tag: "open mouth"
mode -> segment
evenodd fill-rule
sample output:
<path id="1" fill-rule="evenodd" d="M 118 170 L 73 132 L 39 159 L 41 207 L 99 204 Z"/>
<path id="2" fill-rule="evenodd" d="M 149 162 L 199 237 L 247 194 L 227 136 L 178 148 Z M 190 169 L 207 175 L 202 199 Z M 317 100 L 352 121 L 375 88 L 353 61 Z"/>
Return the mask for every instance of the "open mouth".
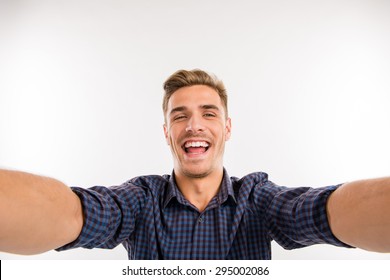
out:
<path id="1" fill-rule="evenodd" d="M 209 150 L 210 145 L 208 142 L 204 141 L 188 141 L 184 143 L 183 147 L 184 151 L 188 154 L 201 154 L 207 152 L 208 148 Z"/>

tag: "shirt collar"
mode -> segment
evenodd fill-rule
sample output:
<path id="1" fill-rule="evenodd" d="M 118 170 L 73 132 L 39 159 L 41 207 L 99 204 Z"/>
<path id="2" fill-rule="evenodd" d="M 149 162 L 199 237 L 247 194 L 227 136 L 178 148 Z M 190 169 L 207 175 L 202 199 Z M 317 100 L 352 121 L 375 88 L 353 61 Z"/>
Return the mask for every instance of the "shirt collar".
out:
<path id="1" fill-rule="evenodd" d="M 220 188 L 216 196 L 217 202 L 221 205 L 229 200 L 229 198 L 236 204 L 236 200 L 231 179 L 228 174 L 225 168 L 223 170 L 223 178 L 221 183 Z M 175 178 L 174 171 L 172 171 L 172 174 L 169 179 L 167 191 L 163 203 L 163 207 L 166 208 L 170 201 L 174 198 L 181 204 L 185 205 L 189 205 L 189 202 L 185 198 L 177 186 Z"/>

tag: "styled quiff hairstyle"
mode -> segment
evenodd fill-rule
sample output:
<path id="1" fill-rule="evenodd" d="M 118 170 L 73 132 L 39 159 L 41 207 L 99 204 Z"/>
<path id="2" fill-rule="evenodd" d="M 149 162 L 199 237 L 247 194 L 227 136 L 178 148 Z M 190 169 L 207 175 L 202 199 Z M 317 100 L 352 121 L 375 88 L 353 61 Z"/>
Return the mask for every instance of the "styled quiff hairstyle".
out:
<path id="1" fill-rule="evenodd" d="M 166 118 L 167 109 L 169 100 L 173 93 L 181 88 L 186 87 L 197 85 L 203 85 L 208 86 L 216 91 L 219 95 L 221 99 L 225 112 L 226 118 L 228 117 L 227 94 L 225 87 L 222 81 L 218 79 L 215 75 L 211 74 L 199 69 L 189 70 L 179 70 L 172 74 L 165 82 L 163 86 L 165 92 L 163 100 L 163 106 L 164 118 Z"/>

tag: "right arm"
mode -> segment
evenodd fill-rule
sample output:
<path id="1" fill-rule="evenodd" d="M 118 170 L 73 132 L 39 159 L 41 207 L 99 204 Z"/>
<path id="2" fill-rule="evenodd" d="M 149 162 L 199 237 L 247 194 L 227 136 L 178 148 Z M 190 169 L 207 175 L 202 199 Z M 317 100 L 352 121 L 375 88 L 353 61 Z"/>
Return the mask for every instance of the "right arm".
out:
<path id="1" fill-rule="evenodd" d="M 0 170 L 0 251 L 19 254 L 36 254 L 60 247 L 75 240 L 79 235 L 83 226 L 83 213 L 80 200 L 76 194 L 68 187 L 59 181 L 51 178 L 39 176 L 23 172 L 4 170 Z"/>

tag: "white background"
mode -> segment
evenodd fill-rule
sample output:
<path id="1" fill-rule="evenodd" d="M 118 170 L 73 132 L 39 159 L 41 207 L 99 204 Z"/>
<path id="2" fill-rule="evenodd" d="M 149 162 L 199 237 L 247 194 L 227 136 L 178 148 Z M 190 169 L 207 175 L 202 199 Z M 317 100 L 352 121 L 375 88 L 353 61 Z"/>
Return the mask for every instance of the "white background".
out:
<path id="1" fill-rule="evenodd" d="M 317 260 L 313 261 L 299 260 L 282 260 L 262 261 L 254 260 L 250 261 L 236 260 L 180 260 L 172 261 L 168 260 L 154 261 L 136 260 L 130 262 L 126 260 L 119 261 L 115 260 L 110 261 L 104 260 L 56 260 L 52 261 L 30 260 L 7 260 L 2 262 L 2 269 L 1 273 L 2 279 L 11 280 L 29 279 L 34 280 L 65 280 L 74 279 L 115 280 L 119 279 L 148 280 L 165 279 L 169 280 L 184 279 L 195 279 L 212 280 L 216 279 L 235 280 L 265 279 L 270 280 L 290 279 L 311 280 L 315 277 L 316 280 L 320 280 L 339 279 L 363 279 L 388 280 L 388 260 L 371 261 L 361 260 Z"/>
<path id="2" fill-rule="evenodd" d="M 359 179 L 390 175 L 390 129 L 390 2 L 385 0 L 341 0 L 315 1 L 311 0 L 235 1 L 132 0 L 96 1 L 24 1 L 0 0 L 0 167 L 27 171 L 54 177 L 71 186 L 116 185 L 138 175 L 172 173 L 171 154 L 163 136 L 162 83 L 175 70 L 199 68 L 214 73 L 224 81 L 229 93 L 233 132 L 226 148 L 225 165 L 230 175 L 239 177 L 254 171 L 267 171 L 271 180 L 281 185 L 318 187 Z M 274 244 L 273 259 L 390 259 L 390 255 L 319 245 L 287 252 Z M 121 245 L 113 250 L 92 250 L 78 249 L 62 253 L 52 252 L 30 257 L 0 253 L 0 259 L 127 259 L 127 254 Z"/>

